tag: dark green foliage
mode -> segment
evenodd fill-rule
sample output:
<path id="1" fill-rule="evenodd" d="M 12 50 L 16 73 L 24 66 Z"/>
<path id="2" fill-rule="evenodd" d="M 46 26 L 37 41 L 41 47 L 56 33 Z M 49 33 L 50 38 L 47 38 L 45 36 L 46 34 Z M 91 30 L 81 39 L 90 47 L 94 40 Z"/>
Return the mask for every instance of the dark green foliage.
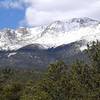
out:
<path id="1" fill-rule="evenodd" d="M 5 100 L 19 100 L 20 98 L 22 88 L 23 88 L 21 84 L 17 83 L 11 83 L 13 84 L 8 84 L 3 88 L 2 95 L 4 99 Z"/>
<path id="2" fill-rule="evenodd" d="M 93 42 L 94 43 L 90 46 L 88 46 L 88 48 L 87 52 L 89 55 L 90 59 L 90 63 L 89 64 L 83 63 L 85 62 L 78 61 L 70 66 L 67 66 L 64 62 L 60 61 L 55 63 L 56 64 L 50 64 L 47 71 L 45 72 L 41 72 L 37 71 L 30 69 L 32 70 L 21 70 L 9 68 L 8 67 L 0 70 L 0 100 L 100 100 L 100 44 L 98 41 L 97 43 Z"/>

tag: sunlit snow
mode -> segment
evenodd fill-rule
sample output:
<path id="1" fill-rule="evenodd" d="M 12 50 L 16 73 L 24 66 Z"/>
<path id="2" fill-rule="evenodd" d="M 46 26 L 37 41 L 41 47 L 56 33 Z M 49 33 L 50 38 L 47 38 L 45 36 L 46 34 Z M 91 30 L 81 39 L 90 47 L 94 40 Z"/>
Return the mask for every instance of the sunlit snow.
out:
<path id="1" fill-rule="evenodd" d="M 92 41 L 99 40 L 100 40 L 100 22 L 87 18 L 75 18 L 68 21 L 56 21 L 46 26 L 42 26 L 29 28 L 20 28 L 15 30 L 7 29 L 1 31 L 0 34 L 0 49 L 3 50 L 15 50 L 27 45 L 32 44 L 39 44 L 43 46 L 45 50 L 46 49 L 53 47 L 56 47 L 64 44 L 68 44 L 74 42 L 82 40 L 85 40 L 87 43 Z M 79 48 L 82 50 L 86 48 L 84 45 L 83 47 Z"/>

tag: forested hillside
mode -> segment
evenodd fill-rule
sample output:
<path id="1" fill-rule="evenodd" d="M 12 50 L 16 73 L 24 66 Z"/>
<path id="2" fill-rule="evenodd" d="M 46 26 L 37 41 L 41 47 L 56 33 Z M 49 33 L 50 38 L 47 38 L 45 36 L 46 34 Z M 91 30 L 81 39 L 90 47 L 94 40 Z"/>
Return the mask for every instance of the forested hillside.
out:
<path id="1" fill-rule="evenodd" d="M 100 43 L 98 42 L 92 42 L 94 43 L 90 46 L 91 45 L 87 45 L 88 49 L 84 51 L 87 52 L 90 59 L 90 60 L 88 64 L 84 62 L 80 61 L 76 59 L 76 63 L 71 64 L 70 66 L 66 64 L 62 61 L 56 62 L 54 64 L 50 64 L 47 69 L 43 70 L 35 70 L 31 68 L 32 69 L 21 69 L 13 67 L 10 67 L 0 68 L 0 100 L 100 100 Z"/>

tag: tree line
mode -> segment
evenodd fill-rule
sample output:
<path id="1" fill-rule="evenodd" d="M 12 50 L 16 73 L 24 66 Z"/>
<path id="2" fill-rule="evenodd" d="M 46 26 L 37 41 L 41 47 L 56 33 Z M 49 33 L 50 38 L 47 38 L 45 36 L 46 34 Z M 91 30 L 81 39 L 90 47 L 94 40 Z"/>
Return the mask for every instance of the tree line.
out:
<path id="1" fill-rule="evenodd" d="M 5 68 L 0 70 L 0 100 L 100 100 L 100 44 L 97 40 L 97 42 L 93 42 L 92 45 L 87 45 L 88 49 L 84 51 L 88 54 L 88 55 L 90 59 L 89 63 L 86 63 L 78 60 L 73 64 L 69 66 L 62 61 L 57 62 L 49 65 L 47 70 L 43 72 L 37 72 L 33 70 L 25 71 L 15 70 L 11 68 Z"/>

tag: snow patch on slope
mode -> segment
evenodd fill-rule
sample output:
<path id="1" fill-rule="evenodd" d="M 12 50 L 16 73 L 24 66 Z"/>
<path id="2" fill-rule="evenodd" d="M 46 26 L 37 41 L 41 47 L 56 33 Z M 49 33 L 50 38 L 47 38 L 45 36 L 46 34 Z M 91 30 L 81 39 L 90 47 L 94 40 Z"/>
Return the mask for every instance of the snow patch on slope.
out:
<path id="1" fill-rule="evenodd" d="M 8 58 L 14 55 L 16 55 L 16 52 L 12 52 L 14 53 L 9 53 L 8 56 Z"/>
<path id="2" fill-rule="evenodd" d="M 42 26 L 30 28 L 25 28 L 23 27 L 15 30 L 9 29 L 7 29 L 0 31 L 0 50 L 16 50 L 27 45 L 34 44 L 38 44 L 42 45 L 43 49 L 46 49 L 59 46 L 64 44 L 68 44 L 74 42 L 82 40 L 85 40 L 86 42 L 86 43 L 97 40 L 100 40 L 100 22 L 98 21 L 87 18 L 73 18 L 73 19 L 66 21 L 56 21 L 46 26 Z M 80 48 L 83 50 L 84 47 Z"/>

